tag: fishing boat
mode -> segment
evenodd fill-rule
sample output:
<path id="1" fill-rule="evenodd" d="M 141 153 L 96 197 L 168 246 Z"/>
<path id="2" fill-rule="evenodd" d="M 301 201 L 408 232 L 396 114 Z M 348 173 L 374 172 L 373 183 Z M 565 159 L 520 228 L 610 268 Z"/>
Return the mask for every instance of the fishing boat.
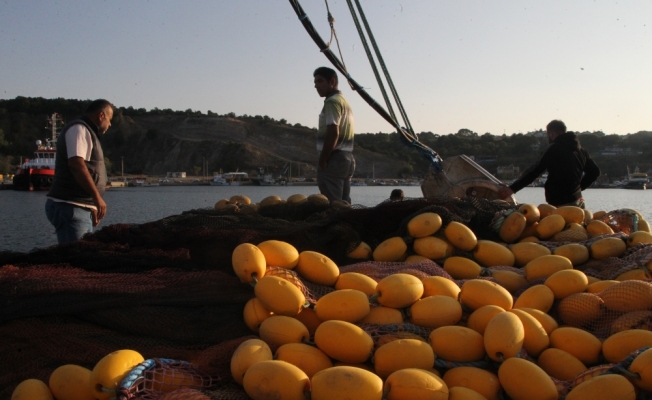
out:
<path id="1" fill-rule="evenodd" d="M 25 160 L 16 171 L 13 180 L 13 188 L 16 190 L 49 190 L 52 184 L 55 172 L 56 144 L 59 133 L 64 124 L 61 114 L 53 113 L 47 118 L 48 126 L 46 126 L 52 136 L 44 141 L 36 140 L 36 148 L 33 158 Z"/>
<path id="2" fill-rule="evenodd" d="M 627 168 L 628 174 L 628 179 L 620 186 L 625 189 L 629 189 L 646 190 L 649 182 L 647 173 L 640 172 L 637 166 L 634 171 L 634 172 L 630 173 L 629 168 Z"/>
<path id="3" fill-rule="evenodd" d="M 249 181 L 244 180 L 248 178 L 248 174 L 243 172 L 230 172 L 222 174 L 215 174 L 209 184 L 213 186 L 240 186 Z"/>

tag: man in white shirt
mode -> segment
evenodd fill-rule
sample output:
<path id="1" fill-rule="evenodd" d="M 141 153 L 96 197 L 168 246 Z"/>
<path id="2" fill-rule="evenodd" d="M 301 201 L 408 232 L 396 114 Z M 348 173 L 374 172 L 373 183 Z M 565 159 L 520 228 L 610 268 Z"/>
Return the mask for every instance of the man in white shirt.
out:
<path id="1" fill-rule="evenodd" d="M 77 241 L 86 233 L 92 232 L 92 228 L 97 226 L 106 213 L 107 207 L 102 197 L 106 187 L 107 179 L 102 148 L 97 135 L 105 133 L 109 129 L 113 115 L 113 105 L 106 100 L 101 99 L 91 102 L 83 116 L 68 123 L 62 130 L 57 141 L 57 152 L 55 164 L 55 175 L 45 208 L 47 217 L 55 228 L 59 244 Z"/>

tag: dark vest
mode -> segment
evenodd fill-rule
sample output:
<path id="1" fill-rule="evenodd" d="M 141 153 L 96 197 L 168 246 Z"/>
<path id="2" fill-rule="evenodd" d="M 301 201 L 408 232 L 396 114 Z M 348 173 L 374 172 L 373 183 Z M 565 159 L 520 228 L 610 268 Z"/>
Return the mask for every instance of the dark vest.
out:
<path id="1" fill-rule="evenodd" d="M 62 130 L 57 141 L 57 148 L 55 166 L 55 173 L 54 180 L 48 195 L 50 197 L 62 200 L 92 205 L 94 204 L 91 194 L 86 192 L 76 180 L 68 164 L 68 155 L 65 137 L 69 129 L 74 125 L 80 124 L 84 126 L 89 130 L 93 146 L 90 161 L 85 161 L 86 166 L 100 194 L 103 195 L 105 191 L 107 181 L 107 177 L 102 148 L 96 133 L 97 128 L 95 124 L 84 117 L 71 121 Z"/>

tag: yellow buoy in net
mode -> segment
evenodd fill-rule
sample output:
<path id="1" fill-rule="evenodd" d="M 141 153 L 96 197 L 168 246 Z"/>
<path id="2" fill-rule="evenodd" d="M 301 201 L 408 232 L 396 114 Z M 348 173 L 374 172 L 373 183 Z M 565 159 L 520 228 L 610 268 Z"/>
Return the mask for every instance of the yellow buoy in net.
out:
<path id="1" fill-rule="evenodd" d="M 377 282 L 373 279 L 366 275 L 359 273 L 351 272 L 340 274 L 335 284 L 335 288 L 338 290 L 347 289 L 351 289 L 358 290 L 364 293 L 368 296 L 370 296 L 376 293 Z"/>
<path id="2" fill-rule="evenodd" d="M 587 247 L 581 244 L 575 243 L 570 243 L 565 245 L 560 246 L 554 249 L 553 254 L 556 255 L 568 258 L 571 262 L 573 266 L 577 266 L 589 260 L 589 251 Z"/>
<path id="3" fill-rule="evenodd" d="M 304 251 L 299 254 L 298 262 L 294 270 L 302 277 L 311 282 L 325 286 L 333 286 L 337 280 L 340 272 L 338 266 L 328 257 L 320 253 L 312 251 Z"/>
<path id="4" fill-rule="evenodd" d="M 614 233 L 612 228 L 608 225 L 602 221 L 594 219 L 587 224 L 586 229 L 587 233 L 590 238 L 603 235 L 610 234 Z"/>
<path id="5" fill-rule="evenodd" d="M 477 237 L 471 229 L 465 225 L 456 221 L 452 221 L 447 226 L 444 231 L 446 237 L 451 244 L 457 248 L 464 251 L 470 251 L 474 249 L 477 244 Z"/>
<path id="6" fill-rule="evenodd" d="M 540 204 L 538 207 L 539 212 L 540 216 L 540 220 L 552 214 L 552 213 L 556 208 L 557 207 L 547 204 Z"/>
<path id="7" fill-rule="evenodd" d="M 582 327 L 587 324 L 597 320 L 603 316 L 606 309 L 603 301 L 598 295 L 591 293 L 576 293 L 563 298 L 557 306 L 557 310 L 559 317 L 565 324 L 576 327 Z"/>
<path id="8" fill-rule="evenodd" d="M 532 204 L 526 204 L 521 204 L 517 210 L 526 217 L 527 224 L 530 225 L 535 223 L 539 221 L 540 217 L 540 213 L 538 208 Z"/>
<path id="9" fill-rule="evenodd" d="M 315 305 L 315 311 L 318 317 L 321 321 L 334 320 L 340 320 L 355 323 L 363 319 L 369 314 L 370 310 L 369 298 L 366 294 L 358 290 L 350 289 L 344 289 L 331 292 L 321 297 Z"/>
<path id="10" fill-rule="evenodd" d="M 501 312 L 505 312 L 504 308 L 494 305 L 487 305 L 479 308 L 472 312 L 469 317 L 467 321 L 467 327 L 477 332 L 482 335 L 484 332 L 489 321 L 497 314 Z"/>
<path id="11" fill-rule="evenodd" d="M 353 250 L 347 254 L 347 257 L 354 259 L 370 259 L 372 255 L 373 252 L 370 246 L 366 243 L 362 241 L 361 241 L 359 245 Z"/>
<path id="12" fill-rule="evenodd" d="M 245 372 L 253 365 L 259 362 L 272 360 L 273 356 L 270 348 L 263 340 L 257 339 L 249 339 L 240 344 L 236 349 L 231 358 L 230 366 L 230 370 L 233 378 L 238 384 L 242 385 Z"/>
<path id="13" fill-rule="evenodd" d="M 438 295 L 436 296 L 426 297 L 415 302 L 410 308 L 411 321 L 413 324 L 433 329 L 443 326 L 449 325 L 453 325 L 459 322 L 462 316 L 462 308 L 459 302 L 451 297 Z"/>
<path id="14" fill-rule="evenodd" d="M 487 370 L 475 367 L 465 366 L 450 368 L 443 376 L 444 382 L 451 388 L 458 386 L 470 389 L 480 394 L 489 400 L 498 400 L 501 386 L 497 375 Z"/>
<path id="15" fill-rule="evenodd" d="M 407 229 L 409 235 L 414 238 L 419 238 L 429 236 L 437 232 L 442 225 L 442 219 L 438 214 L 430 212 L 425 212 L 414 217 L 408 222 Z"/>
<path id="16" fill-rule="evenodd" d="M 380 347 L 375 351 L 373 360 L 375 369 L 377 375 L 384 379 L 394 372 L 406 368 L 412 368 L 429 369 L 434 366 L 435 356 L 431 346 L 423 341 L 412 339 L 399 339 L 386 344 Z"/>
<path id="17" fill-rule="evenodd" d="M 419 400 L 449 400 L 449 392 L 448 387 L 442 379 L 433 373 L 426 370 L 414 368 L 406 368 L 394 372 L 388 376 L 385 382 L 384 389 L 387 400 L 400 400 L 404 399 Z"/>
<path id="18" fill-rule="evenodd" d="M 556 214 L 552 214 L 542 218 L 537 226 L 538 237 L 542 239 L 547 239 L 552 238 L 556 234 L 560 232 L 565 228 L 566 222 L 562 216 Z"/>
<path id="19" fill-rule="evenodd" d="M 546 373 L 546 372 L 534 363 L 520 358 L 510 358 L 501 364 L 498 374 L 502 387 L 512 400 L 556 400 L 559 395 L 554 382 Z"/>
<path id="20" fill-rule="evenodd" d="M 330 320 L 320 324 L 315 333 L 314 337 L 314 341 L 318 348 L 330 357 L 343 362 L 352 363 L 363 363 L 370 357 L 373 346 L 373 341 L 370 335 L 358 326 L 344 321 Z"/>
<path id="21" fill-rule="evenodd" d="M 377 301 L 384 306 L 394 308 L 401 308 L 408 307 L 421 298 L 424 290 L 422 282 L 416 276 L 400 273 L 396 273 L 388 276 L 379 281 L 376 287 L 377 296 Z"/>
<path id="22" fill-rule="evenodd" d="M 290 196 L 289 196 L 286 201 L 289 204 L 294 204 L 301 203 L 305 201 L 307 201 L 307 196 L 303 194 L 294 194 Z"/>
<path id="23" fill-rule="evenodd" d="M 632 329 L 625 331 L 619 332 L 612 335 L 605 339 L 602 345 L 602 353 L 605 359 L 611 363 L 618 363 L 624 360 L 632 352 L 641 348 L 652 346 L 652 331 L 641 329 Z"/>
<path id="24" fill-rule="evenodd" d="M 259 335 L 272 349 L 287 343 L 299 343 L 310 338 L 308 330 L 299 320 L 291 317 L 279 315 L 273 315 L 262 322 L 259 329 Z"/>
<path id="25" fill-rule="evenodd" d="M 245 324 L 254 332 L 258 332 L 259 327 L 261 323 L 272 315 L 272 312 L 265 308 L 258 298 L 254 297 L 248 301 L 245 305 L 243 312 L 243 316 Z"/>
<path id="26" fill-rule="evenodd" d="M 303 323 L 311 334 L 314 334 L 317 328 L 322 322 L 317 316 L 313 308 L 306 307 L 308 308 L 302 308 L 301 312 L 293 317 Z"/>
<path id="27" fill-rule="evenodd" d="M 515 260 L 515 265 L 520 266 L 524 266 L 529 262 L 541 256 L 550 255 L 551 251 L 546 247 L 534 242 L 522 242 L 511 245 L 509 249 L 514 254 Z"/>
<path id="28" fill-rule="evenodd" d="M 266 266 L 266 260 L 262 251 L 255 245 L 248 243 L 242 243 L 235 248 L 232 254 L 232 263 L 234 271 L 242 283 L 249 283 L 254 282 L 254 278 L 259 279 L 265 276 Z"/>
<path id="29" fill-rule="evenodd" d="M 431 276 L 426 278 L 422 279 L 424 290 L 423 297 L 427 297 L 431 296 L 442 295 L 457 299 L 460 291 L 460 287 L 453 281 L 447 278 L 439 276 Z"/>
<path id="30" fill-rule="evenodd" d="M 431 259 L 443 259 L 453 254 L 453 246 L 447 241 L 437 237 L 431 236 L 420 238 L 414 240 L 413 247 L 414 251 L 419 255 Z"/>
<path id="31" fill-rule="evenodd" d="M 515 260 L 513 253 L 507 248 L 495 242 L 487 240 L 478 240 L 477 246 L 473 252 L 473 256 L 476 261 L 482 265 L 487 267 L 496 266 L 514 266 Z"/>
<path id="32" fill-rule="evenodd" d="M 288 269 L 292 269 L 298 264 L 299 254 L 295 247 L 286 242 L 275 240 L 269 240 L 259 243 L 257 247 L 262 251 L 265 257 L 267 266 L 274 266 Z"/>
<path id="33" fill-rule="evenodd" d="M 265 400 L 274 398 L 286 400 L 305 400 L 305 396 L 304 392 L 308 390 L 310 383 L 308 376 L 299 368 L 287 362 L 278 360 L 261 361 L 253 365 L 246 371 L 243 380 L 243 385 L 246 393 L 254 400 Z"/>
<path id="34" fill-rule="evenodd" d="M 528 282 L 523 274 L 512 271 L 489 268 L 490 276 L 495 280 L 502 286 L 510 292 L 516 292 L 526 285 Z"/>
<path id="35" fill-rule="evenodd" d="M 453 279 L 471 279 L 479 277 L 483 270 L 481 266 L 471 259 L 464 257 L 454 256 L 452 257 L 448 257 L 444 263 L 443 267 L 445 271 L 449 273 Z"/>
<path id="36" fill-rule="evenodd" d="M 523 269 L 527 280 L 530 281 L 540 278 L 547 277 L 561 270 L 568 269 L 573 269 L 573 265 L 570 260 L 564 257 L 556 255 L 546 255 L 537 258 L 527 263 Z"/>
<path id="37" fill-rule="evenodd" d="M 274 313 L 279 315 L 294 316 L 298 314 L 301 310 L 306 301 L 305 297 L 301 291 L 293 284 L 285 279 L 270 275 L 262 278 L 258 281 L 254 288 L 255 295 L 261 302 L 264 307 Z"/>
<path id="38" fill-rule="evenodd" d="M 635 311 L 629 312 L 617 318 L 611 325 L 610 334 L 612 335 L 616 333 L 632 329 L 648 329 L 652 328 L 652 311 L 644 310 Z"/>
<path id="39" fill-rule="evenodd" d="M 636 392 L 634 387 L 628 379 L 620 375 L 609 374 L 594 377 L 574 387 L 566 397 L 566 400 L 582 400 L 586 399 L 597 400 L 611 400 L 615 399 L 624 400 L 636 400 Z"/>
<path id="40" fill-rule="evenodd" d="M 527 224 L 527 220 L 524 214 L 514 211 L 505 218 L 500 227 L 498 232 L 499 236 L 503 241 L 507 243 L 511 243 L 517 240 L 521 236 L 525 229 Z"/>
<path id="41" fill-rule="evenodd" d="M 259 204 L 259 208 L 263 208 L 269 206 L 280 204 L 282 200 L 279 196 L 275 195 L 270 196 L 266 197 L 265 198 L 261 200 Z"/>
<path id="42" fill-rule="evenodd" d="M 244 204 L 246 205 L 251 204 L 251 199 L 244 195 L 234 195 L 229 199 L 229 203 L 232 204 Z"/>
<path id="43" fill-rule="evenodd" d="M 305 372 L 308 377 L 311 378 L 318 372 L 327 368 L 331 368 L 333 366 L 332 362 L 328 356 L 316 347 L 301 343 L 289 343 L 283 345 L 276 350 L 275 359 L 288 362 L 298 367 Z"/>
<path id="44" fill-rule="evenodd" d="M 18 384 L 12 393 L 11 400 L 54 400 L 53 396 L 48 386 L 43 381 L 36 379 L 27 379 Z"/>
<path id="45" fill-rule="evenodd" d="M 579 359 L 567 352 L 556 348 L 548 348 L 540 354 L 537 360 L 537 364 L 549 375 L 557 379 L 567 381 L 571 381 L 578 375 L 588 369 Z"/>
<path id="46" fill-rule="evenodd" d="M 404 240 L 400 237 L 392 237 L 380 243 L 373 252 L 373 259 L 376 261 L 392 262 L 399 261 L 404 255 L 407 250 L 407 246 Z"/>
<path id="47" fill-rule="evenodd" d="M 648 391 L 652 391 L 652 349 L 648 349 L 639 354 L 633 361 L 628 369 L 631 373 L 638 374 L 640 378 L 633 380 L 634 384 L 638 387 L 644 390 Z"/>
<path id="48" fill-rule="evenodd" d="M 652 308 L 652 284 L 643 281 L 635 280 L 628 280 L 611 285 L 599 294 L 608 310 L 626 312 L 641 310 L 646 310 Z"/>
<path id="49" fill-rule="evenodd" d="M 392 308 L 382 306 L 370 307 L 370 312 L 363 319 L 358 322 L 360 324 L 379 324 L 383 325 L 390 324 L 398 324 L 403 322 L 403 314 L 398 309 Z"/>
<path id="50" fill-rule="evenodd" d="M 629 235 L 629 236 L 626 241 L 627 246 L 630 246 L 628 247 L 634 246 L 638 244 L 645 244 L 652 243 L 652 234 L 649 233 L 644 231 L 638 231 Z"/>
<path id="51" fill-rule="evenodd" d="M 495 361 L 502 361 L 515 356 L 521 351 L 524 340 L 524 328 L 523 324 L 515 314 L 507 312 L 496 314 L 489 322 L 485 328 L 484 337 L 484 344 L 488 356 Z"/>
<path id="52" fill-rule="evenodd" d="M 475 362 L 483 359 L 485 354 L 484 340 L 481 334 L 470 328 L 459 326 L 444 326 L 434 329 L 429 336 L 429 342 L 433 350 L 437 357 L 451 362 Z"/>
<path id="53" fill-rule="evenodd" d="M 573 355 L 577 358 L 585 365 L 590 366 L 597 363 L 602 349 L 602 344 L 599 339 L 589 332 L 578 328 L 570 327 L 559 327 L 550 334 L 550 339 L 551 347 L 563 350 Z"/>
<path id="54" fill-rule="evenodd" d="M 357 399 L 369 399 L 380 400 L 383 395 L 383 382 L 380 377 L 373 373 L 364 369 L 350 366 L 337 366 L 320 371 L 314 375 L 311 381 L 311 400 Z"/>
<path id="55" fill-rule="evenodd" d="M 483 396 L 479 393 L 471 389 L 459 386 L 449 388 L 449 396 L 448 400 L 487 400 L 487 398 Z"/>
<path id="56" fill-rule="evenodd" d="M 592 243 L 589 248 L 590 254 L 593 259 L 599 260 L 604 259 L 610 257 L 618 257 L 622 255 L 625 251 L 627 247 L 625 241 L 619 238 L 613 237 L 607 237 L 598 240 Z"/>
<path id="57" fill-rule="evenodd" d="M 531 315 L 522 310 L 516 309 L 508 310 L 519 318 L 523 325 L 524 331 L 524 338 L 523 347 L 529 355 L 536 357 L 550 345 L 549 336 L 539 321 Z"/>
<path id="58" fill-rule="evenodd" d="M 514 308 L 531 308 L 543 311 L 544 312 L 548 312 L 554 303 L 554 294 L 550 288 L 542 284 L 534 285 L 522 292 L 519 297 L 517 297 L 514 304 Z"/>
<path id="59" fill-rule="evenodd" d="M 550 288 L 557 300 L 563 299 L 568 296 L 577 293 L 581 293 L 585 291 L 588 286 L 588 278 L 582 271 L 573 269 L 568 269 L 564 270 L 558 271 L 551 275 L 545 280 L 544 284 Z"/>
<path id="60" fill-rule="evenodd" d="M 88 383 L 90 379 L 91 371 L 88 369 L 78 365 L 69 364 L 58 367 L 54 370 L 50 376 L 48 384 L 53 396 L 59 400 L 94 400 L 95 398 L 89 387 Z"/>
<path id="61" fill-rule="evenodd" d="M 471 310 L 475 310 L 486 305 L 496 305 L 506 310 L 512 309 L 513 303 L 513 297 L 505 288 L 491 281 L 479 279 L 472 279 L 467 281 L 461 286 L 460 298 L 460 302 Z"/>
<path id="62" fill-rule="evenodd" d="M 229 204 L 229 200 L 227 199 L 221 199 L 215 203 L 214 208 L 216 210 L 220 210 L 224 208 L 225 206 Z"/>
<path id="63" fill-rule="evenodd" d="M 562 216 L 567 223 L 572 223 L 581 224 L 584 222 L 585 216 L 584 210 L 582 208 L 575 206 L 562 206 L 552 210 L 552 214 L 557 214 Z"/>
<path id="64" fill-rule="evenodd" d="M 539 321 L 546 332 L 550 336 L 551 332 L 558 328 L 558 324 L 556 320 L 551 316 L 547 313 L 537 309 L 523 307 L 518 309 L 526 312 L 532 316 Z"/>
<path id="65" fill-rule="evenodd" d="M 104 357 L 96 364 L 91 373 L 89 380 L 90 389 L 95 397 L 100 400 L 108 400 L 115 396 L 115 392 L 111 393 L 104 390 L 116 390 L 124 378 L 135 366 L 144 361 L 143 356 L 134 350 L 125 349 L 112 352 Z"/>
<path id="66" fill-rule="evenodd" d="M 619 283 L 619 281 L 615 280 L 600 280 L 602 281 L 597 281 L 589 284 L 586 291 L 589 293 L 596 293 L 594 294 L 600 293 L 606 289 L 614 284 Z"/>

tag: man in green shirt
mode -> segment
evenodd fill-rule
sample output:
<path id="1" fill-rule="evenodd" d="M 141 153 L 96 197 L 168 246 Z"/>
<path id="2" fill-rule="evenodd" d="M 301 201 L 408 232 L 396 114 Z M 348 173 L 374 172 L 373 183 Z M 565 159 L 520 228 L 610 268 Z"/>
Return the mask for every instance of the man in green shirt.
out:
<path id="1" fill-rule="evenodd" d="M 338 89 L 338 78 L 336 73 L 332 68 L 320 67 L 313 72 L 315 88 L 320 96 L 325 98 L 324 105 L 319 116 L 319 127 L 317 139 L 317 149 L 320 153 L 317 171 L 317 180 L 320 192 L 331 200 L 344 200 L 351 204 L 350 191 L 350 185 L 356 164 L 352 154 L 354 137 L 354 124 L 353 115 L 349 104 Z"/>

